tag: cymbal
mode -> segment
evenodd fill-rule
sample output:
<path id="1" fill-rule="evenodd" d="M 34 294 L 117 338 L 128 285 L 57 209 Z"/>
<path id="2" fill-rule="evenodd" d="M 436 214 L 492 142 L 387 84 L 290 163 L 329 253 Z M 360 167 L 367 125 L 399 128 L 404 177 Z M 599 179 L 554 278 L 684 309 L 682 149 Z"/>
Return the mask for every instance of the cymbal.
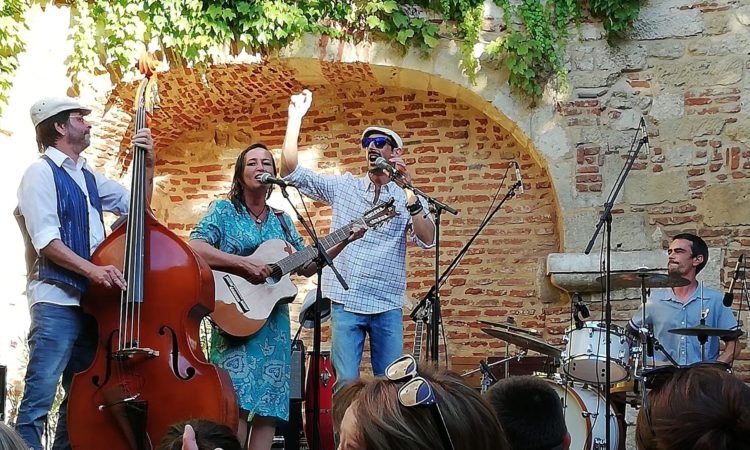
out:
<path id="1" fill-rule="evenodd" d="M 640 288 L 644 284 L 646 288 L 680 287 L 689 285 L 690 281 L 684 278 L 674 275 L 657 273 L 642 271 L 631 272 L 615 273 L 611 274 L 611 287 L 615 289 Z M 595 278 L 598 283 L 604 283 L 605 275 Z"/>
<path id="2" fill-rule="evenodd" d="M 477 321 L 482 324 L 506 329 L 513 332 L 529 334 L 533 336 L 538 336 L 539 332 L 535 329 L 526 329 L 513 324 L 505 323 L 500 323 L 482 320 Z"/>
<path id="3" fill-rule="evenodd" d="M 519 334 L 508 331 L 495 329 L 483 328 L 482 331 L 494 337 L 504 340 L 521 348 L 529 350 L 532 350 L 545 355 L 555 357 L 560 357 L 561 351 L 541 340 L 528 336 L 519 335 Z"/>
<path id="4" fill-rule="evenodd" d="M 727 337 L 738 333 L 738 330 L 715 328 L 704 325 L 696 325 L 698 326 L 683 328 L 677 328 L 668 330 L 670 333 L 688 336 L 708 336 Z"/>

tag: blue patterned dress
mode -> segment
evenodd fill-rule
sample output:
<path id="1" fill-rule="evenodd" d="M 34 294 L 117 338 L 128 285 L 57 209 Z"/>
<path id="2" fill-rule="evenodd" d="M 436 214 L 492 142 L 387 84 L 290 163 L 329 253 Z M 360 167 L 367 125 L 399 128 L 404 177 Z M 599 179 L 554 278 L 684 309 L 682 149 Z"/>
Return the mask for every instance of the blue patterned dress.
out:
<path id="1" fill-rule="evenodd" d="M 214 330 L 211 339 L 210 362 L 228 371 L 238 398 L 240 407 L 254 414 L 288 420 L 289 410 L 291 345 L 290 340 L 290 322 L 288 304 L 276 306 L 265 325 L 255 334 L 247 340 L 225 338 Z M 273 239 L 281 239 L 287 241 L 299 250 L 303 247 L 303 240 L 287 215 L 283 215 L 292 237 L 287 236 L 276 215 L 269 212 L 260 230 L 243 206 L 240 213 L 229 200 L 219 200 L 211 203 L 207 213 L 190 234 L 190 239 L 201 239 L 223 252 L 245 256 L 252 254 L 262 242 Z"/>

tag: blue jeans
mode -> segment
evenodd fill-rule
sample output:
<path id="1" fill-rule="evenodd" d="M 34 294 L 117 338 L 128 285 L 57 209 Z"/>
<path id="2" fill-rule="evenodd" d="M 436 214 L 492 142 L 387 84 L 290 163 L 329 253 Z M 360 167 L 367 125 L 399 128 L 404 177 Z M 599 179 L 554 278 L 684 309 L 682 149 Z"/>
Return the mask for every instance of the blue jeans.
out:
<path id="1" fill-rule="evenodd" d="M 332 323 L 331 327 L 332 337 L 332 362 L 337 378 L 335 390 L 359 378 L 359 369 L 363 352 L 365 335 L 369 334 L 370 340 L 371 365 L 375 376 L 382 376 L 387 366 L 403 354 L 403 314 L 400 308 L 376 314 L 361 314 L 344 311 L 343 305 L 336 303 L 332 303 Z"/>
<path id="2" fill-rule="evenodd" d="M 70 449 L 67 433 L 67 400 L 69 388 L 74 374 L 86 369 L 92 363 L 96 348 L 96 322 L 89 316 L 84 315 L 79 307 L 63 306 L 47 303 L 35 303 L 31 309 L 31 323 L 28 339 L 30 350 L 29 360 L 25 377 L 25 387 L 17 418 L 16 429 L 29 446 L 36 450 L 42 450 L 41 438 L 47 416 L 55 398 L 58 382 L 62 375 L 62 384 L 65 391 L 65 396 L 59 410 L 57 429 L 52 450 Z"/>

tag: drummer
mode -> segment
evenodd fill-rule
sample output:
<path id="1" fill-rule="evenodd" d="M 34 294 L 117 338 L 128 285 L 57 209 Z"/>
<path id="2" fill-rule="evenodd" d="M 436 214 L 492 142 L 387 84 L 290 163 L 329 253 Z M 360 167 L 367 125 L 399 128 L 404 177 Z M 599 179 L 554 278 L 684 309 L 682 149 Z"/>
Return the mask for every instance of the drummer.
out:
<path id="1" fill-rule="evenodd" d="M 727 343 L 724 351 L 720 353 L 720 340 L 718 336 L 709 337 L 705 347 L 705 360 L 702 359 L 701 346 L 697 337 L 670 333 L 670 329 L 694 327 L 700 324 L 702 305 L 705 316 L 705 325 L 709 327 L 736 330 L 737 322 L 730 308 L 723 305 L 723 295 L 718 291 L 704 286 L 696 280 L 696 276 L 705 266 L 708 260 L 708 248 L 704 240 L 694 234 L 684 233 L 675 236 L 668 249 L 668 271 L 670 275 L 686 279 L 690 284 L 677 287 L 652 289 L 646 308 L 646 325 L 652 328 L 654 336 L 676 363 L 682 366 L 702 362 L 716 362 L 731 363 L 740 347 L 736 345 L 739 332 L 728 333 L 720 339 Z M 642 322 L 642 305 L 627 325 L 631 332 L 637 334 Z M 670 362 L 663 352 L 654 349 L 654 360 L 656 364 Z"/>

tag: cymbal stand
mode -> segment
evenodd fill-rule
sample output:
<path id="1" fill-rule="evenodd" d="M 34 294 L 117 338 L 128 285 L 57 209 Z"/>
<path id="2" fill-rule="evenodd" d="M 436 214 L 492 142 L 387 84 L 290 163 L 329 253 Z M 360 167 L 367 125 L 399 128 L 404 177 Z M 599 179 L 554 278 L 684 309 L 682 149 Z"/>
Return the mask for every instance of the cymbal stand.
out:
<path id="1" fill-rule="evenodd" d="M 479 368 L 463 373 L 460 377 L 467 377 L 477 372 L 481 372 L 482 376 L 481 381 L 482 392 L 485 392 L 487 388 L 493 381 L 494 377 L 497 382 L 496 378 L 489 369 L 501 364 L 507 364 L 509 361 L 517 358 L 520 361 L 527 354 L 527 350 L 524 349 L 517 354 L 508 356 L 498 361 L 488 364 L 481 360 Z M 507 371 L 506 376 L 507 378 Z"/>
<path id="2" fill-rule="evenodd" d="M 704 309 L 704 284 L 705 283 L 701 282 L 701 299 L 700 322 L 700 326 L 705 326 L 706 322 L 706 318 L 709 312 L 709 311 Z M 697 337 L 701 347 L 701 362 L 705 361 L 705 345 L 708 340 L 708 334 L 699 334 Z"/>
<path id="3" fill-rule="evenodd" d="M 635 135 L 631 148 L 635 147 L 635 151 L 629 153 L 629 157 L 608 198 L 604 205 L 604 209 L 597 224 L 596 228 L 584 252 L 587 256 L 591 251 L 603 227 L 604 229 L 606 254 L 605 263 L 605 301 L 604 310 L 606 335 L 605 344 L 606 357 L 605 372 L 605 436 L 602 448 L 608 448 L 611 438 L 611 409 L 611 371 L 609 365 L 611 358 L 611 290 L 611 256 L 612 210 L 619 194 L 639 154 L 641 147 L 645 146 L 648 152 L 648 137 L 644 119 L 641 118 L 639 132 Z M 641 138 L 635 146 L 636 139 L 641 130 L 643 130 Z"/>

